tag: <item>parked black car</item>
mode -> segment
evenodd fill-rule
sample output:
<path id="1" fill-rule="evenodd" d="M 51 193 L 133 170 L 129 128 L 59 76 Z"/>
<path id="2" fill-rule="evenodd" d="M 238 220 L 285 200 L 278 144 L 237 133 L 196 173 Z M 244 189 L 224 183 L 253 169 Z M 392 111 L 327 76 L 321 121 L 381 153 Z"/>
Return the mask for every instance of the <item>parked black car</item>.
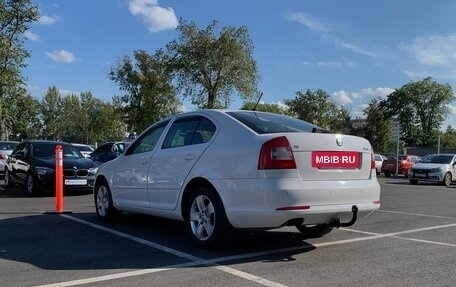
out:
<path id="1" fill-rule="evenodd" d="M 93 161 L 85 157 L 70 143 L 55 141 L 48 141 L 34 140 L 20 143 L 15 148 L 7 160 L 5 170 L 5 186 L 8 187 L 16 183 L 26 186 L 29 194 L 33 195 L 43 191 L 55 191 L 55 150 L 57 145 L 61 145 L 63 150 L 63 185 L 64 192 L 72 190 L 87 192 L 92 192 L 97 166 Z"/>
<path id="2" fill-rule="evenodd" d="M 110 161 L 116 158 L 125 151 L 130 144 L 132 142 L 108 142 L 103 144 L 102 144 L 95 149 L 89 156 L 89 158 L 95 162 L 95 163 L 100 164 Z"/>

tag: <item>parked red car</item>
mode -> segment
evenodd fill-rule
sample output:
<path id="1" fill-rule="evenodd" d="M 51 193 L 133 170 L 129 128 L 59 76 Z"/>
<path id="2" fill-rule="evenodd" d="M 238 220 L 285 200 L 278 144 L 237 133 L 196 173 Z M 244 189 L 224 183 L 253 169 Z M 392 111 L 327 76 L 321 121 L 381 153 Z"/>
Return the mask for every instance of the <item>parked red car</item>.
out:
<path id="1" fill-rule="evenodd" d="M 394 156 L 390 157 L 386 160 L 384 160 L 382 164 L 381 171 L 387 177 L 388 177 L 393 174 L 394 174 L 398 173 L 396 174 L 402 174 L 406 176 L 409 169 L 410 168 L 417 162 L 421 160 L 421 156 L 411 155 L 399 155 L 398 157 Z M 398 162 L 398 167 L 396 170 L 396 165 Z"/>

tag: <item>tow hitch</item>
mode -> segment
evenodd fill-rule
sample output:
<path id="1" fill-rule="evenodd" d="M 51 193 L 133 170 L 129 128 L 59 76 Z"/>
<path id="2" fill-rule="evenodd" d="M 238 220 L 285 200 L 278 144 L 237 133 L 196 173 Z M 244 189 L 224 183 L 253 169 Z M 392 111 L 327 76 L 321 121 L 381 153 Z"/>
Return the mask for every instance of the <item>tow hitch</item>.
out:
<path id="1" fill-rule="evenodd" d="M 334 218 L 330 221 L 329 225 L 330 225 L 337 228 L 342 227 L 347 227 L 351 226 L 355 223 L 357 219 L 357 215 L 358 209 L 356 205 L 353 205 L 352 208 L 352 219 L 348 222 L 342 223 L 339 218 Z"/>

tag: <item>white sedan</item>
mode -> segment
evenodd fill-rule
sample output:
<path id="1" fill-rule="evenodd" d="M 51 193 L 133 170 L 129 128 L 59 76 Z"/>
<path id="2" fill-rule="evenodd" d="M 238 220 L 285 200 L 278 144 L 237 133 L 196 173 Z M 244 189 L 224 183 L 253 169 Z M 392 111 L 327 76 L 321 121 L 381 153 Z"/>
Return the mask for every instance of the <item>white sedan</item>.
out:
<path id="1" fill-rule="evenodd" d="M 293 226 L 308 236 L 322 236 L 336 227 L 352 225 L 356 220 L 359 212 L 370 212 L 380 208 L 380 187 L 377 180 L 373 151 L 369 141 L 360 137 L 330 133 L 310 123 L 278 114 L 240 110 L 200 110 L 170 117 L 152 125 L 139 136 L 121 156 L 98 167 L 94 193 L 94 197 L 97 216 L 103 220 L 111 219 L 124 211 L 141 213 L 185 221 L 190 236 L 197 245 L 205 247 L 227 244 L 235 229 L 266 229 Z"/>

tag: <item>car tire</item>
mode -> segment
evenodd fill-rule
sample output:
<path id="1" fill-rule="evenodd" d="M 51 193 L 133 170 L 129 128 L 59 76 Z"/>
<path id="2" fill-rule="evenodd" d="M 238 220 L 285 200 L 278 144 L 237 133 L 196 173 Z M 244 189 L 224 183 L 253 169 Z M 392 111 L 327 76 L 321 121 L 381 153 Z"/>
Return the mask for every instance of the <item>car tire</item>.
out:
<path id="1" fill-rule="evenodd" d="M 452 182 L 452 176 L 450 172 L 447 172 L 444 176 L 442 183 L 442 185 L 446 186 L 450 186 Z"/>
<path id="2" fill-rule="evenodd" d="M 11 177 L 9 176 L 11 176 L 8 170 L 8 168 L 5 168 L 4 175 L 4 184 L 5 188 L 12 187 L 13 185 L 12 180 L 11 182 Z"/>
<path id="3" fill-rule="evenodd" d="M 234 229 L 228 221 L 223 205 L 217 193 L 211 188 L 203 186 L 196 188 L 192 194 L 190 195 L 186 210 L 185 219 L 186 226 L 192 240 L 198 247 L 209 248 L 225 246 L 231 241 L 234 231 Z"/>
<path id="4" fill-rule="evenodd" d="M 390 172 L 384 172 L 385 177 L 390 177 L 391 173 L 390 175 Z"/>
<path id="5" fill-rule="evenodd" d="M 305 238 L 316 238 L 321 237 L 329 233 L 333 230 L 334 227 L 328 224 L 319 224 L 317 225 L 312 226 L 300 225 L 296 225 L 296 227 L 302 234 Z"/>
<path id="6" fill-rule="evenodd" d="M 414 185 L 418 184 L 418 180 L 409 180 L 410 183 Z"/>
<path id="7" fill-rule="evenodd" d="M 103 221 L 109 221 L 119 216 L 121 212 L 115 208 L 113 204 L 112 194 L 109 187 L 107 183 L 103 181 L 103 182 L 97 184 L 94 191 L 94 199 L 97 217 Z"/>
<path id="8" fill-rule="evenodd" d="M 31 173 L 30 172 L 27 176 L 27 180 L 26 189 L 29 196 L 35 196 L 37 193 L 37 184 L 35 176 Z"/>

